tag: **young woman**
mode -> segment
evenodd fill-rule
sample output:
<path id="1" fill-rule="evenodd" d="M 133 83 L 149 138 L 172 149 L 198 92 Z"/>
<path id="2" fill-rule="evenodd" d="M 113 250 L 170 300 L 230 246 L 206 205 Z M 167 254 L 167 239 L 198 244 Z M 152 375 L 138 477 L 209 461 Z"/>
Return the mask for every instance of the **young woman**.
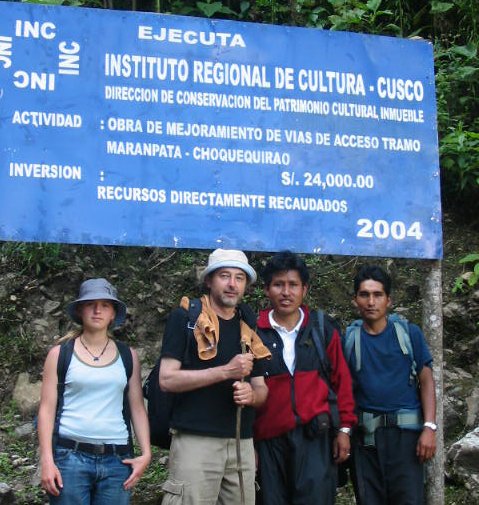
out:
<path id="1" fill-rule="evenodd" d="M 130 498 L 130 491 L 139 479 L 150 462 L 151 457 L 148 421 L 142 395 L 139 360 L 135 351 L 120 343 L 116 343 L 109 335 L 108 329 L 123 323 L 126 315 L 126 305 L 117 298 L 116 290 L 106 279 L 91 279 L 82 283 L 78 298 L 67 306 L 67 312 L 74 321 L 81 325 L 81 329 L 66 336 L 66 342 L 51 349 L 45 361 L 38 422 L 42 487 L 48 492 L 51 505 L 128 505 Z M 71 362 L 67 363 L 63 395 L 57 367 L 59 356 L 62 364 L 66 347 L 60 354 L 61 346 L 70 345 Z M 133 457 L 130 430 L 130 416 L 141 452 L 141 456 Z M 124 401 L 129 408 L 124 409 Z"/>

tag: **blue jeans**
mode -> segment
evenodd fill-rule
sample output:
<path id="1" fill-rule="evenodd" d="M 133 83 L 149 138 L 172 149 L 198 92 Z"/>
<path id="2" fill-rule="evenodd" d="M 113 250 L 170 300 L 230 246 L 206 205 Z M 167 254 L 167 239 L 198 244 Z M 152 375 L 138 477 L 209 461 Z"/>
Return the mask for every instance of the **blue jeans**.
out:
<path id="1" fill-rule="evenodd" d="M 50 496 L 50 505 L 128 505 L 130 500 L 130 492 L 123 489 L 123 483 L 131 473 L 131 467 L 122 463 L 122 458 L 117 455 L 95 455 L 67 448 L 57 447 L 54 454 L 54 460 L 62 476 L 63 486 L 59 496 Z M 129 457 L 124 455 L 123 459 Z"/>

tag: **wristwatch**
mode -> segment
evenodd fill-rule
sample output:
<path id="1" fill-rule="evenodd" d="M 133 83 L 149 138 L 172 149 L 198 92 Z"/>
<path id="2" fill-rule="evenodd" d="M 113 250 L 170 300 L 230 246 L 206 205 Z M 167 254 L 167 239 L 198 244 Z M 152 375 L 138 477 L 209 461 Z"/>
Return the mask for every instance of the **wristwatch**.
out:
<path id="1" fill-rule="evenodd" d="M 424 428 L 428 428 L 435 432 L 437 431 L 437 424 L 436 424 L 432 422 L 427 421 L 423 423 Z"/>
<path id="2" fill-rule="evenodd" d="M 338 431 L 346 434 L 350 436 L 351 434 L 351 428 L 349 427 L 340 427 Z"/>

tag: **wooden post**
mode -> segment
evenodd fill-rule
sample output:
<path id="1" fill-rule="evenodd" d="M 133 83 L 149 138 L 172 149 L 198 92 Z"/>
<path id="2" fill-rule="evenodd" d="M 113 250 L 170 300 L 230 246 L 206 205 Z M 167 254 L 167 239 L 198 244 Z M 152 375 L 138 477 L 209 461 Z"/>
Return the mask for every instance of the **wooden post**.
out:
<path id="1" fill-rule="evenodd" d="M 423 314 L 422 327 L 433 357 L 433 374 L 435 382 L 437 407 L 436 418 L 438 427 L 437 436 L 437 446 L 436 455 L 433 460 L 426 464 L 426 505 L 444 505 L 445 496 L 444 489 L 444 467 L 445 463 L 443 425 L 443 339 L 442 316 L 442 274 L 440 261 L 430 261 L 430 269 L 425 280 L 423 298 Z"/>

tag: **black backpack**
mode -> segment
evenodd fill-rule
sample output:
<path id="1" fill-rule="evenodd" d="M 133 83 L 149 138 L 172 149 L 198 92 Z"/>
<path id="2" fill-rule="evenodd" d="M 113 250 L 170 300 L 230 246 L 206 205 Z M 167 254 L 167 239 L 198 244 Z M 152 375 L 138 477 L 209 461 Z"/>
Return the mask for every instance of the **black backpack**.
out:
<path id="1" fill-rule="evenodd" d="M 170 421 L 174 406 L 176 394 L 162 391 L 159 385 L 159 373 L 161 357 L 160 356 L 143 384 L 143 395 L 146 400 L 150 432 L 150 444 L 165 449 L 169 449 L 171 441 L 170 428 Z M 184 358 L 181 362 L 186 363 L 189 350 L 189 344 L 194 337 L 193 332 L 196 322 L 202 310 L 202 304 L 200 299 L 196 298 L 190 300 L 190 304 L 188 312 L 187 335 Z M 253 329 L 256 325 L 256 316 L 252 310 L 248 305 L 241 303 L 238 307 L 238 311 L 241 319 Z"/>
<path id="2" fill-rule="evenodd" d="M 169 431 L 169 423 L 172 412 L 174 399 L 174 394 L 162 391 L 159 385 L 159 371 L 161 358 L 159 357 L 154 366 L 151 370 L 143 385 L 143 394 L 146 401 L 150 432 L 150 444 L 164 449 L 168 449 L 171 441 L 171 437 Z"/>
<path id="3" fill-rule="evenodd" d="M 66 374 L 72 358 L 75 340 L 73 337 L 60 345 L 60 350 L 57 365 L 57 401 L 54 430 L 54 438 L 58 433 L 61 414 L 63 409 L 64 401 L 65 382 Z M 133 444 L 131 428 L 131 416 L 128 398 L 128 391 L 129 387 L 128 382 L 132 374 L 133 368 L 133 360 L 130 348 L 127 344 L 115 340 L 125 371 L 127 379 L 127 383 L 123 393 L 123 408 L 122 412 L 128 431 L 130 448 L 133 449 Z"/>

